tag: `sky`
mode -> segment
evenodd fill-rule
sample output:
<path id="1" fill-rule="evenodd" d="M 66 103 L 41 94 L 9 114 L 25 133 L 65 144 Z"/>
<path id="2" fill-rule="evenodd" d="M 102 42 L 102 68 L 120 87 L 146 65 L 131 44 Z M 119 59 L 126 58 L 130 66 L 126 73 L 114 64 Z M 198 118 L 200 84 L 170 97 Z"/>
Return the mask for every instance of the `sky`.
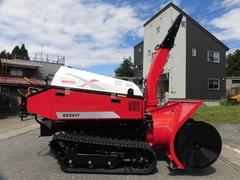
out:
<path id="1" fill-rule="evenodd" d="M 122 61 L 124 57 L 133 56 L 133 46 L 143 40 L 143 24 L 156 13 L 170 2 L 173 2 L 229 47 L 229 54 L 240 47 L 240 0 L 161 0 L 40 0 L 36 1 L 32 0 L 0 0 L 0 51 L 4 50 L 11 51 L 15 45 L 20 45 L 24 43 L 29 52 L 29 56 L 34 56 L 35 52 L 40 52 L 58 55 L 66 57 L 66 65 L 105 75 L 114 76 L 114 71 Z"/>

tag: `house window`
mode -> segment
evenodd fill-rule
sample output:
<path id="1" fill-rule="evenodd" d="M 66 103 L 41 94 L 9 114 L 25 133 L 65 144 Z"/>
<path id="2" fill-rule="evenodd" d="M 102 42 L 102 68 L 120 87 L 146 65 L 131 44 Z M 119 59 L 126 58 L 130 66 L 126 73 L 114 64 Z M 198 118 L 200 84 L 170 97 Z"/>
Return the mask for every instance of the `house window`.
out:
<path id="1" fill-rule="evenodd" d="M 196 48 L 192 48 L 192 56 L 196 56 Z"/>
<path id="2" fill-rule="evenodd" d="M 208 89 L 211 90 L 220 90 L 220 80 L 218 79 L 213 78 L 209 78 L 208 81 Z"/>
<path id="3" fill-rule="evenodd" d="M 156 29 L 156 33 L 159 33 L 160 31 L 160 27 L 159 25 Z"/>
<path id="4" fill-rule="evenodd" d="M 137 49 L 139 50 L 137 51 L 141 52 L 142 51 L 141 47 Z"/>
<path id="5" fill-rule="evenodd" d="M 184 21 L 181 22 L 181 27 L 185 28 L 186 26 L 186 22 Z"/>
<path id="6" fill-rule="evenodd" d="M 151 56 L 151 50 L 148 50 L 148 56 Z"/>
<path id="7" fill-rule="evenodd" d="M 219 63 L 220 63 L 220 53 L 215 51 L 208 51 L 208 62 Z"/>
<path id="8" fill-rule="evenodd" d="M 156 53 L 157 52 L 153 52 L 152 55 L 152 59 L 153 59 Z"/>
<path id="9" fill-rule="evenodd" d="M 240 84 L 240 80 L 232 80 L 232 84 Z"/>
<path id="10" fill-rule="evenodd" d="M 23 71 L 19 69 L 10 69 L 10 75 L 13 76 L 17 76 L 22 77 L 23 75 Z"/>
<path id="11" fill-rule="evenodd" d="M 1 90 L 1 92 L 5 93 L 9 93 L 9 88 L 7 87 L 2 87 Z"/>
<path id="12" fill-rule="evenodd" d="M 138 71 L 142 71 L 143 69 L 143 64 L 139 64 L 141 65 L 138 65 Z"/>

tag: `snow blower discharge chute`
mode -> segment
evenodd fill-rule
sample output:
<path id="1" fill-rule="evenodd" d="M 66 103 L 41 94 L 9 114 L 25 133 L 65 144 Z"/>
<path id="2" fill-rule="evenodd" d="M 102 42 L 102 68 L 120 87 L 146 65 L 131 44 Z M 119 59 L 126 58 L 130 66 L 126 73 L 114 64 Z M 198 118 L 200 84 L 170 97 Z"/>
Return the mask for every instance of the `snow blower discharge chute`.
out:
<path id="1" fill-rule="evenodd" d="M 191 119 L 191 115 L 200 107 L 203 101 L 195 100 L 171 100 L 166 103 L 162 107 L 158 107 L 157 90 L 157 86 L 161 74 L 167 61 L 170 50 L 173 48 L 175 38 L 182 20 L 182 15 L 179 14 L 162 43 L 156 47 L 156 53 L 153 59 L 145 84 L 146 91 L 143 96 L 141 91 L 134 83 L 109 77 L 65 67 L 61 67 L 55 75 L 50 85 L 43 89 L 34 91 L 26 96 L 26 105 L 27 111 L 35 114 L 43 118 L 35 118 L 40 125 L 41 136 L 53 136 L 50 145 L 51 150 L 58 161 L 63 171 L 68 172 L 105 173 L 132 174 L 147 174 L 152 173 L 156 169 L 157 159 L 155 149 L 161 148 L 166 154 L 170 169 L 195 169 L 204 168 L 209 166 L 216 161 L 221 151 L 222 144 L 220 135 L 214 127 L 209 124 Z"/>

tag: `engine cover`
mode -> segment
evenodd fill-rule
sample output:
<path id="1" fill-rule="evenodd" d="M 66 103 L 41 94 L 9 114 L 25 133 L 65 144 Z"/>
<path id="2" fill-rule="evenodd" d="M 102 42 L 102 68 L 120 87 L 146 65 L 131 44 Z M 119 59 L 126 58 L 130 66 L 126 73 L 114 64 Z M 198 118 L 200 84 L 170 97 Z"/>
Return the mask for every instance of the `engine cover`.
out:
<path id="1" fill-rule="evenodd" d="M 122 94 L 127 95 L 130 88 L 131 90 L 132 88 L 134 96 L 143 96 L 142 92 L 141 91 L 138 87 L 138 86 L 131 82 L 114 78 L 93 73 L 76 69 L 66 67 L 62 66 L 57 72 L 54 77 L 51 83 L 52 86 L 57 86 L 61 87 L 79 89 L 97 91 L 104 92 L 108 92 L 114 94 Z"/>

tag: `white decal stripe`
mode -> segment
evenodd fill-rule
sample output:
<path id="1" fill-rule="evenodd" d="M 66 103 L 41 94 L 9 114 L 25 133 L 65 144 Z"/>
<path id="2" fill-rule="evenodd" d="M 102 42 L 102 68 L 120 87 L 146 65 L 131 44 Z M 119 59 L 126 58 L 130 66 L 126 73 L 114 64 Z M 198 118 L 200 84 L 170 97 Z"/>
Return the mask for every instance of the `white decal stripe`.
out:
<path id="1" fill-rule="evenodd" d="M 110 111 L 106 111 L 104 112 L 56 112 L 56 114 L 59 120 L 60 119 L 93 119 L 98 118 L 105 119 L 116 118 L 120 118 L 120 116 L 114 112 Z"/>

